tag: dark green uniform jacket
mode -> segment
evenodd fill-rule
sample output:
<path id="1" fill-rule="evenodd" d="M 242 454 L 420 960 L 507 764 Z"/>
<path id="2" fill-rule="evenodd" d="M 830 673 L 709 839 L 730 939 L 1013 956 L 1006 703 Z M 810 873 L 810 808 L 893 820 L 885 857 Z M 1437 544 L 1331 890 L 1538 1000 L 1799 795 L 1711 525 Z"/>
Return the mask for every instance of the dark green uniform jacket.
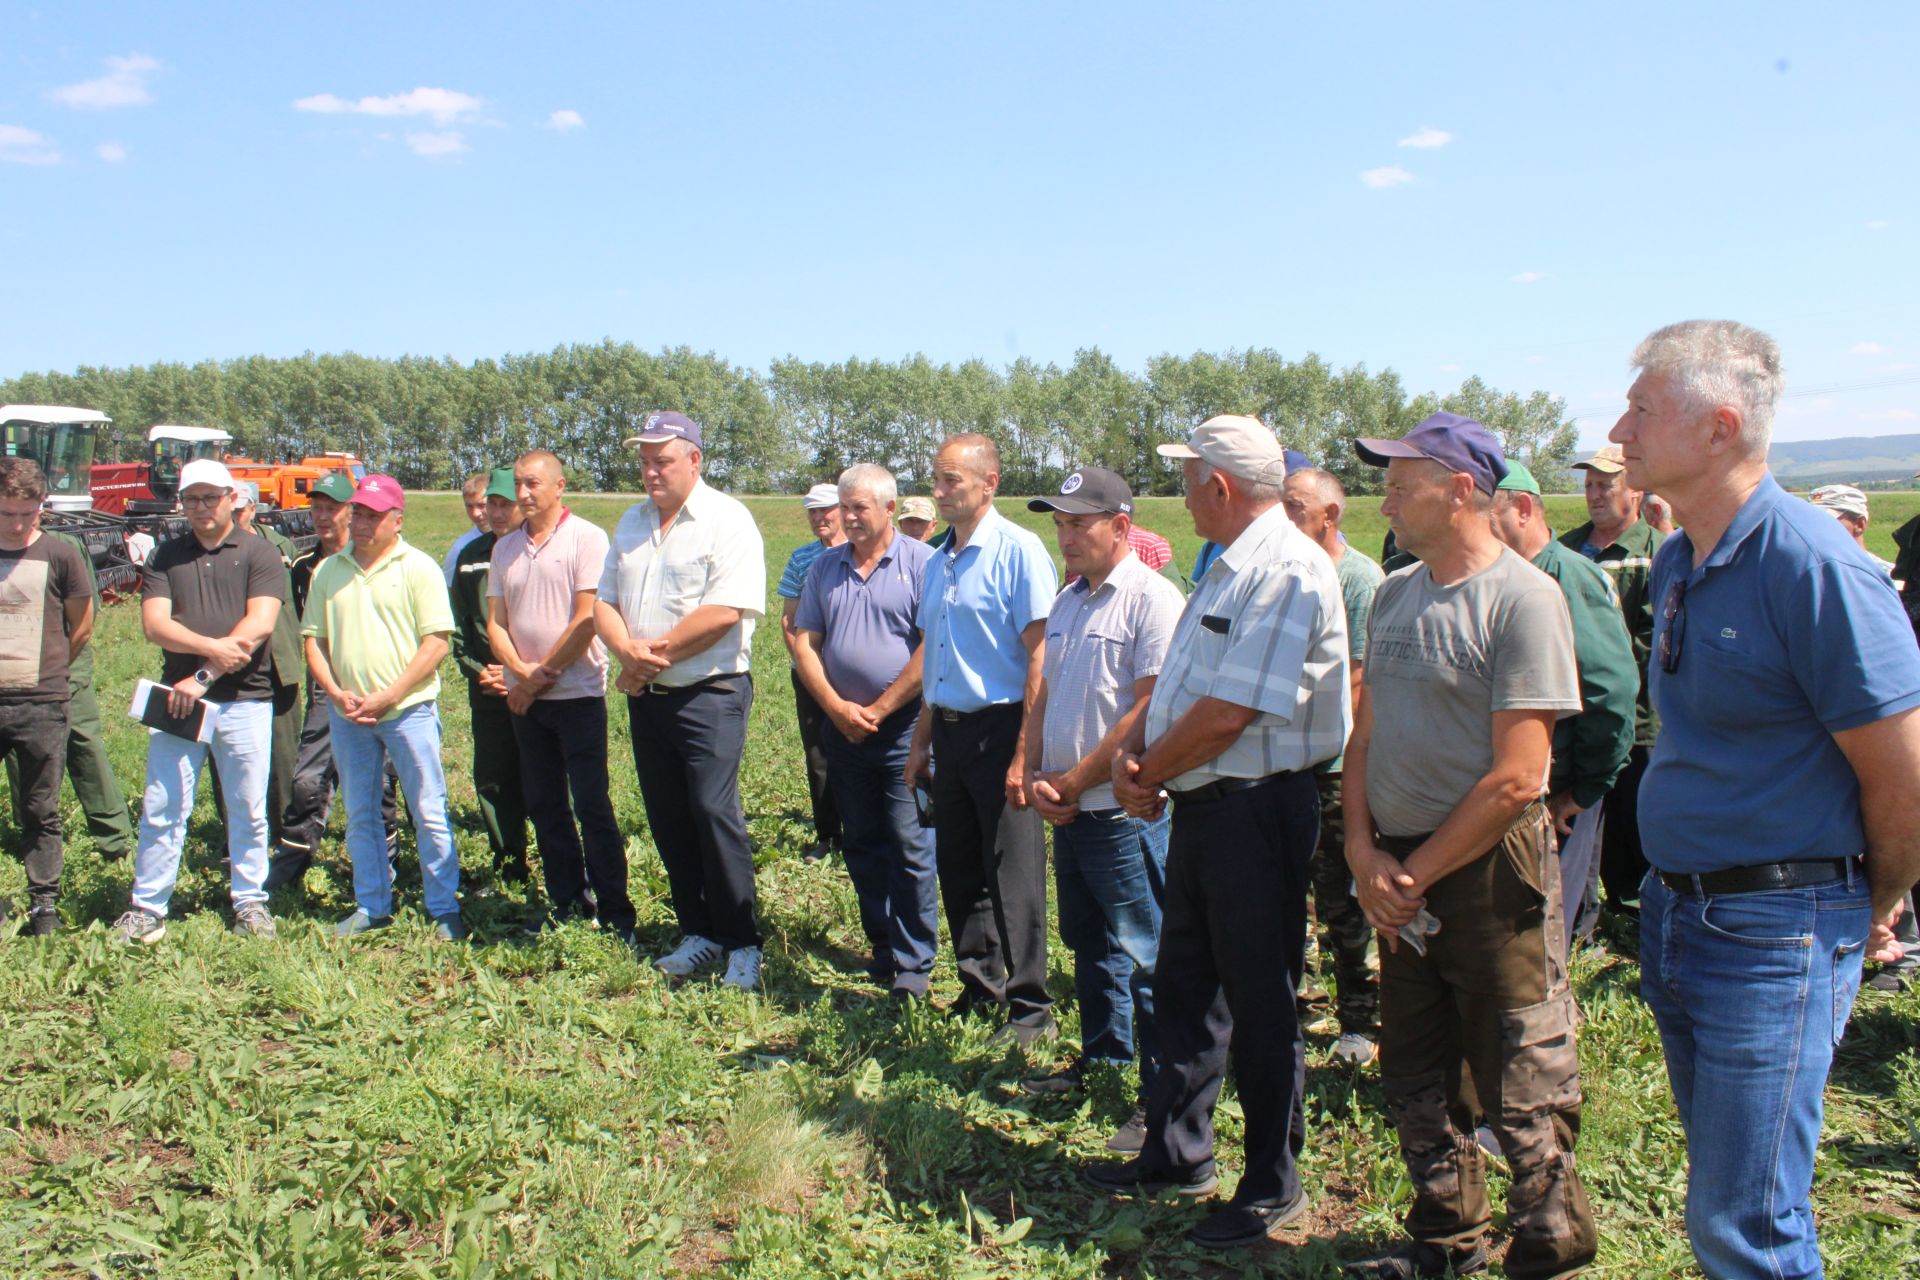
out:
<path id="1" fill-rule="evenodd" d="M 451 642 L 451 651 L 460 668 L 470 681 L 477 680 L 486 667 L 495 663 L 487 626 L 489 607 L 487 592 L 491 557 L 497 538 L 491 532 L 481 534 L 463 548 L 456 562 L 451 598 L 455 627 Z"/>
<path id="2" fill-rule="evenodd" d="M 1567 791 L 1581 808 L 1591 808 L 1610 791 L 1634 744 L 1635 702 L 1642 684 L 1619 603 L 1608 576 L 1578 552 L 1551 540 L 1531 562 L 1559 584 L 1571 615 L 1583 711 L 1555 724 L 1549 790 L 1554 795 Z"/>
<path id="3" fill-rule="evenodd" d="M 1608 575 L 1617 594 L 1631 640 L 1641 683 L 1637 704 L 1634 744 L 1650 748 L 1657 736 L 1658 720 L 1650 701 L 1646 678 L 1652 642 L 1655 604 L 1650 598 L 1650 571 L 1653 554 L 1664 540 L 1665 536 L 1642 520 L 1636 520 L 1615 542 L 1600 552 L 1594 563 Z M 1561 537 L 1560 542 L 1578 554 L 1593 534 L 1591 521 Z"/>

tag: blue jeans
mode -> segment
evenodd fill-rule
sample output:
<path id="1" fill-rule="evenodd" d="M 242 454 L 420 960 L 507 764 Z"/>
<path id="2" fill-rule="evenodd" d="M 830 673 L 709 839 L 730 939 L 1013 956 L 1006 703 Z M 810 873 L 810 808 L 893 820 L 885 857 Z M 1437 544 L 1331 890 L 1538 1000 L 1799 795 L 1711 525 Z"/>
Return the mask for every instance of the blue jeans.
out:
<path id="1" fill-rule="evenodd" d="M 264 903 L 268 895 L 263 887 L 268 867 L 268 827 L 266 804 L 273 705 L 264 701 L 207 702 L 205 714 L 213 723 L 210 742 L 191 741 L 156 729 L 149 730 L 149 753 L 131 896 L 133 906 L 164 917 L 176 882 L 200 770 L 210 753 L 216 762 L 227 809 L 227 833 L 233 906 Z"/>
<path id="2" fill-rule="evenodd" d="M 359 907 L 376 919 L 393 915 L 393 871 L 388 856 L 382 808 L 386 762 L 391 760 L 413 821 L 422 873 L 426 911 L 433 919 L 458 914 L 459 867 L 448 818 L 446 788 L 441 758 L 441 727 L 436 704 L 424 701 L 374 725 L 356 724 L 329 707 L 331 743 L 347 817 L 346 842 L 353 869 L 355 898 Z"/>
<path id="3" fill-rule="evenodd" d="M 916 807 L 901 778 L 917 714 L 910 706 L 860 743 L 849 742 L 829 720 L 821 721 L 820 740 L 847 867 L 857 895 L 862 926 L 873 952 L 872 978 L 879 984 L 925 996 L 937 949 L 938 903 L 933 830 L 919 826 Z"/>
<path id="4" fill-rule="evenodd" d="M 1689 1239 L 1707 1277 L 1818 1277 L 1823 1274 L 1809 1198 L 1829 1068 L 1859 988 L 1872 908 L 1865 876 L 1856 871 L 1846 880 L 1807 888 L 1711 897 L 1677 895 L 1655 875 L 1647 875 L 1641 890 L 1642 993 L 1654 1013 L 1690 1155 L 1686 1216 Z"/>
<path id="5" fill-rule="evenodd" d="M 1164 895 L 1170 816 L 1149 823 L 1129 816 L 1121 809 L 1082 811 L 1072 823 L 1054 828 L 1054 862 L 1061 938 L 1074 955 L 1076 1001 L 1080 1010 L 1083 1060 L 1121 1062 L 1133 1059 L 1138 1040 L 1141 1097 L 1149 1093 L 1159 1059 L 1153 1028 L 1153 984 Z"/>

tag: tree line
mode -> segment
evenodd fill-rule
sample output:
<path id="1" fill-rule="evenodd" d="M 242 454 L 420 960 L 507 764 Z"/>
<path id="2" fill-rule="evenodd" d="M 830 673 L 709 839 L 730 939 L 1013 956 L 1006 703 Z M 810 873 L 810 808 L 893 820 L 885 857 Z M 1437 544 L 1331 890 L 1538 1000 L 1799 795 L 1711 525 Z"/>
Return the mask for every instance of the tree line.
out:
<path id="1" fill-rule="evenodd" d="M 610 340 L 463 364 L 451 359 L 314 354 L 27 374 L 0 383 L 0 402 L 65 404 L 98 409 L 115 419 L 97 446 L 102 461 L 142 457 L 146 429 L 157 422 L 214 425 L 233 432 L 240 452 L 274 461 L 329 450 L 350 450 L 410 486 L 442 488 L 536 446 L 550 448 L 563 460 L 577 488 L 632 491 L 640 487 L 636 456 L 620 445 L 651 409 L 679 408 L 703 424 L 708 479 L 736 493 L 796 492 L 856 461 L 878 462 L 895 472 L 906 492 L 927 492 L 932 453 L 939 439 L 962 430 L 984 432 L 1002 445 L 1004 493 L 1049 492 L 1073 466 L 1096 463 L 1116 469 L 1142 493 L 1177 493 L 1180 473 L 1153 456 L 1153 445 L 1181 438 L 1214 413 L 1253 413 L 1359 493 L 1378 490 L 1379 473 L 1358 463 L 1347 442 L 1355 436 L 1397 437 L 1440 408 L 1478 418 L 1544 478 L 1571 462 L 1577 434 L 1561 397 L 1498 391 L 1474 376 L 1449 395 L 1408 395 L 1397 372 L 1333 367 L 1313 354 L 1292 361 L 1269 349 L 1155 356 L 1141 373 L 1123 369 L 1097 348 L 1080 351 L 1066 367 L 1022 358 L 1001 369 L 978 360 L 938 365 L 920 354 L 896 361 L 850 359 L 840 363 L 777 359 L 763 373 L 684 347 L 653 352 Z"/>

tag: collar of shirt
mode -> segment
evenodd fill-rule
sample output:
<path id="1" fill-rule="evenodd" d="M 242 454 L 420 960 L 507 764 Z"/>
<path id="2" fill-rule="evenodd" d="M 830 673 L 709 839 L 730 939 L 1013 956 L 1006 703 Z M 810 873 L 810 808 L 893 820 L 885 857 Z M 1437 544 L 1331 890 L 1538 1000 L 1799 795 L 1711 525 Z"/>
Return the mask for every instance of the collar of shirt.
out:
<path id="1" fill-rule="evenodd" d="M 530 558 L 537 558 L 546 547 L 551 545 L 571 515 L 570 508 L 563 506 L 560 517 L 543 541 L 536 543 L 525 523 L 515 532 L 523 535 L 527 546 L 527 553 Z"/>
<path id="2" fill-rule="evenodd" d="M 1674 540 L 1680 542 L 1684 558 L 1681 562 L 1686 580 L 1691 582 L 1707 570 L 1723 566 L 1733 559 L 1744 542 L 1787 496 L 1769 472 L 1737 512 L 1710 553 L 1697 569 L 1693 565 L 1694 548 L 1684 529 L 1675 530 Z"/>
<path id="3" fill-rule="evenodd" d="M 369 566 L 362 567 L 353 552 L 353 544 L 349 543 L 340 553 L 357 574 L 364 577 L 370 577 L 391 565 L 399 562 L 402 555 L 410 547 L 403 538 L 396 538 L 395 542 L 388 552 Z"/>
<path id="4" fill-rule="evenodd" d="M 972 536 L 965 547 L 957 550 L 952 549 L 957 538 L 950 529 L 945 550 L 949 561 L 956 561 L 968 552 L 978 550 L 983 554 L 1000 541 L 1003 535 L 1002 525 L 1005 521 L 989 501 L 985 514 L 975 528 Z"/>
<path id="5" fill-rule="evenodd" d="M 1100 591 L 1110 588 L 1116 591 L 1126 587 L 1135 574 L 1154 575 L 1130 548 L 1127 553 L 1109 573 L 1101 585 Z M 1084 575 L 1077 576 L 1068 589 L 1083 595 L 1092 593 L 1088 580 Z"/>
<path id="6" fill-rule="evenodd" d="M 1276 503 L 1253 520 L 1233 542 L 1215 558 L 1215 563 L 1225 563 L 1230 570 L 1237 573 L 1246 564 L 1256 548 L 1272 535 L 1276 525 L 1290 522 L 1281 503 Z M 1213 568 L 1209 565 L 1209 574 Z"/>

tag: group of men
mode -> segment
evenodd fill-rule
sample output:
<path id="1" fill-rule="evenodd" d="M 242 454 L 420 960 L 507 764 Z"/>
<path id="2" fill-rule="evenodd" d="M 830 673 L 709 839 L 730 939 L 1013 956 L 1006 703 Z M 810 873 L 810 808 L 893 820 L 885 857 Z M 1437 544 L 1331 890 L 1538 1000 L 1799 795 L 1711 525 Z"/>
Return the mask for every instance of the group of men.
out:
<path id="1" fill-rule="evenodd" d="M 1216 416 L 1158 453 L 1179 464 L 1194 529 L 1215 549 L 1186 596 L 1155 568 L 1166 543 L 1138 528 L 1126 479 L 1087 465 L 1029 508 L 1051 516 L 1067 586 L 1040 538 L 997 513 L 999 451 L 981 434 L 948 438 L 933 459 L 934 504 L 947 532 L 908 527 L 892 475 L 860 463 L 802 499 L 816 537 L 779 589 L 819 845 L 844 853 L 878 985 L 903 1001 L 927 996 L 943 902 L 961 988 L 954 1008 L 997 1017 L 996 1039 L 1028 1049 L 1058 1034 L 1047 978 L 1047 829 L 1083 1036 L 1075 1062 L 1024 1083 L 1034 1094 L 1069 1093 L 1104 1065 L 1138 1061 L 1139 1106 L 1084 1177 L 1108 1193 L 1209 1196 L 1218 1184 L 1212 1114 L 1230 1064 L 1244 1121 L 1238 1188 L 1190 1233 L 1216 1249 L 1262 1241 L 1304 1216 L 1305 1044 L 1300 1012 L 1311 894 L 1333 956 L 1343 1059 L 1378 1063 L 1413 1193 L 1404 1245 L 1348 1268 L 1370 1278 L 1471 1274 L 1487 1267 L 1489 1152 L 1507 1164 L 1507 1275 L 1567 1276 L 1597 1256 L 1595 1219 L 1573 1159 L 1582 1105 L 1567 949 L 1606 898 L 1639 915 L 1642 990 L 1656 1018 L 1690 1152 L 1687 1231 L 1709 1276 L 1820 1274 L 1809 1199 L 1822 1089 L 1867 958 L 1898 960 L 1898 909 L 1920 869 L 1920 649 L 1887 572 L 1858 545 L 1848 493 L 1791 501 L 1764 465 L 1781 364 L 1771 338 L 1733 322 L 1686 322 L 1649 336 L 1612 447 L 1583 462 L 1590 522 L 1555 539 L 1534 477 L 1478 421 L 1437 412 L 1400 439 L 1355 440 L 1359 460 L 1384 471 L 1384 512 L 1407 563 L 1384 574 L 1340 533 L 1346 494 L 1329 472 L 1297 465 L 1257 418 Z M 469 686 L 475 783 L 497 867 L 524 870 L 531 822 L 553 918 L 588 917 L 632 940 L 624 844 L 608 796 L 606 682 L 625 695 L 636 771 L 682 936 L 658 967 L 757 987 L 761 938 L 738 777 L 754 690 L 748 653 L 767 587 L 760 534 L 743 505 L 704 484 L 699 425 L 663 411 L 633 436 L 647 493 L 610 535 L 569 512 L 559 460 L 531 451 L 467 493 L 479 532 L 440 566 L 401 539 L 406 497 L 388 476 L 315 497 L 324 551 L 292 594 L 280 555 L 234 521 L 235 486 L 218 463 L 190 463 L 180 481 L 191 532 L 155 550 L 143 594 L 143 628 L 165 654 L 126 937 L 161 936 L 198 766 L 211 753 L 225 797 L 237 932 L 265 934 L 274 629 L 293 595 L 310 687 L 304 762 L 318 699 L 345 802 L 357 908 L 336 932 L 375 930 L 393 916 L 382 776 L 396 773 L 420 845 L 427 912 L 444 938 L 463 936 L 439 755 L 438 663 L 451 650 Z M 0 472 L 0 569 L 33 593 L 35 657 L 0 662 L 0 725 L 42 797 L 69 669 L 91 623 L 84 562 L 22 532 L 33 488 L 14 465 Z M 58 816 L 29 833 L 35 911 L 58 880 Z M 1638 505 L 1653 490 L 1670 502 L 1677 529 L 1662 541 Z M 292 863 L 312 849 L 289 809 L 277 846 Z"/>

